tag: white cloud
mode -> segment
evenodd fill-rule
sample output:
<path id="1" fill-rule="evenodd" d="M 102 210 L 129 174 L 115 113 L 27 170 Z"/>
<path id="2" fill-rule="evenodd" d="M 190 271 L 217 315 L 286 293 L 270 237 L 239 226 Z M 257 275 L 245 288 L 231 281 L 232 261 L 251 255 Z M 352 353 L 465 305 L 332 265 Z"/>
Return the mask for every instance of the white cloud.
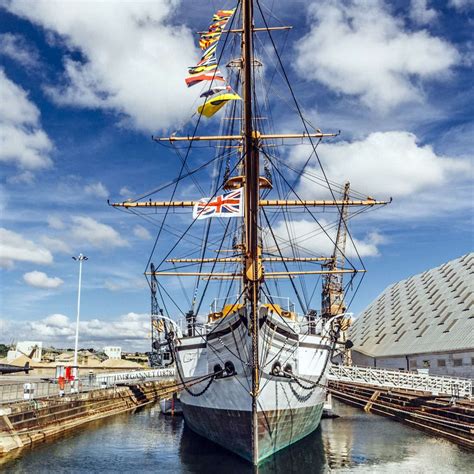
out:
<path id="1" fill-rule="evenodd" d="M 466 10 L 474 8 L 474 0 L 449 0 L 448 5 L 456 9 L 461 10 Z"/>
<path id="2" fill-rule="evenodd" d="M 35 125 L 38 121 L 40 117 L 40 113 L 37 107 L 32 102 L 28 100 L 28 95 L 26 91 L 6 77 L 7 76 L 2 68 L 0 71 L 0 82 L 2 86 L 0 89 L 2 95 L 1 96 L 3 106 L 0 110 L 0 118 L 5 122 L 16 124 Z"/>
<path id="3" fill-rule="evenodd" d="M 58 230 L 63 229 L 65 226 L 62 220 L 57 216 L 52 215 L 47 217 L 48 226 L 51 228 Z"/>
<path id="4" fill-rule="evenodd" d="M 7 268 L 12 268 L 15 261 L 20 262 L 29 262 L 39 264 L 49 264 L 53 262 L 53 258 L 50 251 L 23 237 L 22 235 L 4 228 L 0 228 L 0 266 Z"/>
<path id="5" fill-rule="evenodd" d="M 432 8 L 428 8 L 428 0 L 411 0 L 410 9 L 410 16 L 413 21 L 421 25 L 425 25 L 430 23 L 434 21 L 437 17 L 437 12 Z"/>
<path id="6" fill-rule="evenodd" d="M 419 146 L 415 135 L 404 131 L 393 131 L 391 132 L 376 132 L 359 141 L 319 145 L 320 157 L 328 177 L 332 180 L 341 183 L 350 180 L 351 188 L 363 193 L 367 193 L 379 199 L 391 197 L 414 197 L 419 192 L 427 189 L 436 192 L 436 188 L 443 185 L 452 179 L 461 177 L 470 170 L 468 161 L 437 155 L 430 145 Z M 304 197 L 320 197 L 325 190 L 302 178 L 298 191 Z M 311 153 L 309 147 L 302 146 L 294 149 L 290 159 L 293 163 L 303 163 Z M 306 170 L 319 175 L 319 170 L 310 166 Z"/>
<path id="7" fill-rule="evenodd" d="M 54 148 L 47 134 L 41 129 L 39 121 L 40 113 L 38 109 L 28 98 L 26 91 L 7 78 L 4 72 L 0 67 L 0 102 L 2 106 L 0 110 L 0 162 L 12 163 L 22 169 L 36 170 L 48 167 L 52 164 L 49 154 Z"/>
<path id="8" fill-rule="evenodd" d="M 12 184 L 30 184 L 34 183 L 35 179 L 35 178 L 34 174 L 30 171 L 26 170 L 16 175 L 12 176 L 8 178 L 8 182 Z"/>
<path id="9" fill-rule="evenodd" d="M 5 33 L 0 35 L 0 54 L 4 55 L 14 60 L 25 67 L 32 68 L 37 67 L 39 63 L 38 53 L 35 47 L 27 42 L 23 36 L 17 34 Z"/>
<path id="10" fill-rule="evenodd" d="M 109 279 L 105 280 L 104 285 L 105 288 L 112 292 L 119 291 L 123 292 L 124 291 L 134 291 L 138 289 L 143 289 L 149 287 L 144 278 L 122 278 L 120 279 Z"/>
<path id="11" fill-rule="evenodd" d="M 312 25 L 310 32 L 297 43 L 296 68 L 307 80 L 317 80 L 337 92 L 359 97 L 364 104 L 375 110 L 384 111 L 405 102 L 421 101 L 423 93 L 418 84 L 420 80 L 438 79 L 447 74 L 452 66 L 458 62 L 459 55 L 453 46 L 444 40 L 431 35 L 425 30 L 412 32 L 405 29 L 401 20 L 394 17 L 381 1 L 371 1 L 353 0 L 346 2 L 339 0 L 328 0 L 310 5 L 309 16 Z"/>
<path id="12" fill-rule="evenodd" d="M 6 338 L 12 335 L 10 333 L 12 325 L 11 321 L 3 319 L 0 319 L 0 335 L 1 333 L 3 338 L 2 343 L 5 343 Z"/>
<path id="13" fill-rule="evenodd" d="M 119 194 L 124 197 L 130 197 L 133 193 L 132 191 L 125 186 L 120 189 Z"/>
<path id="14" fill-rule="evenodd" d="M 7 209 L 7 205 L 9 200 L 9 195 L 6 190 L 6 188 L 4 185 L 0 184 L 0 212 L 2 213 Z"/>
<path id="15" fill-rule="evenodd" d="M 26 323 L 30 331 L 31 331 L 39 338 L 41 338 L 45 341 L 55 341 L 60 339 L 64 342 L 64 337 L 68 340 L 73 340 L 75 333 L 74 323 L 70 321 L 67 316 L 60 314 L 53 314 L 39 321 L 31 321 Z"/>
<path id="16" fill-rule="evenodd" d="M 9 11 L 42 26 L 60 37 L 70 51 L 80 51 L 84 61 L 64 56 L 64 69 L 63 86 L 48 87 L 47 91 L 55 102 L 93 108 L 111 109 L 130 118 L 134 126 L 147 131 L 177 123 L 190 108 L 197 91 L 187 90 L 183 81 L 188 67 L 198 60 L 198 52 L 194 42 L 196 38 L 189 29 L 181 24 L 179 18 L 173 25 L 173 15 L 179 2 L 175 0 L 158 0 L 154 2 L 121 2 L 118 9 L 116 2 L 69 2 L 66 9 L 62 1 L 44 0 L 35 0 L 33 9 L 31 2 L 13 0 L 7 6 Z"/>
<path id="17" fill-rule="evenodd" d="M 455 182 L 433 190 L 427 189 L 405 199 L 396 199 L 391 205 L 386 207 L 379 212 L 367 215 L 374 219 L 394 222 L 398 222 L 402 219 L 406 221 L 411 220 L 419 225 L 421 218 L 433 218 L 441 222 L 443 227 L 451 226 L 451 223 L 446 224 L 449 220 L 455 218 L 458 226 L 465 227 L 467 232 L 471 232 L 470 221 L 465 219 L 465 215 L 472 215 L 473 209 L 471 200 L 465 197 L 472 194 L 472 182 L 465 182 L 453 181 Z M 441 217 L 446 220 L 440 221 Z"/>
<path id="18" fill-rule="evenodd" d="M 47 236 L 42 236 L 40 240 L 43 245 L 52 252 L 55 253 L 71 254 L 72 250 L 69 244 L 60 239 Z"/>
<path id="19" fill-rule="evenodd" d="M 41 288 L 52 289 L 57 288 L 65 282 L 63 280 L 57 277 L 48 277 L 47 273 L 37 271 L 33 271 L 24 274 L 23 277 L 24 281 L 29 285 L 37 288 Z"/>
<path id="20" fill-rule="evenodd" d="M 333 254 L 337 230 L 336 226 L 324 219 L 319 219 L 319 222 L 326 231 L 329 237 L 322 231 L 320 226 L 314 220 L 304 219 L 294 219 L 289 225 L 284 221 L 278 222 L 272 229 L 277 241 L 278 246 L 284 255 L 290 255 L 291 245 L 295 246 L 303 254 L 310 255 L 329 256 Z M 379 245 L 385 243 L 385 238 L 377 232 L 372 232 L 367 234 L 364 239 L 358 239 L 353 237 L 355 248 L 349 237 L 347 240 L 345 253 L 349 258 L 357 256 L 356 247 L 361 257 L 373 257 L 379 255 Z M 265 241 L 268 248 L 274 252 L 278 251 L 274 240 L 271 234 L 267 232 Z"/>
<path id="21" fill-rule="evenodd" d="M 134 235 L 139 238 L 144 240 L 148 240 L 151 239 L 151 236 L 148 230 L 144 227 L 140 225 L 136 225 L 133 230 Z"/>
<path id="22" fill-rule="evenodd" d="M 79 343 L 81 347 L 92 345 L 97 347 L 114 342 L 130 349 L 145 350 L 150 346 L 150 322 L 149 315 L 130 312 L 112 320 L 98 319 L 80 320 Z M 46 343 L 53 343 L 61 347 L 65 347 L 67 343 L 73 341 L 75 336 L 75 321 L 62 314 L 54 314 L 37 321 L 29 321 L 16 328 L 9 327 L 9 335 L 17 338 L 26 333 L 32 333 Z"/>
<path id="23" fill-rule="evenodd" d="M 86 243 L 98 248 L 105 249 L 128 246 L 128 242 L 112 227 L 106 224 L 100 222 L 89 216 L 72 216 L 66 221 L 56 215 L 47 216 L 48 226 L 58 232 L 54 236 L 44 235 L 40 239 L 43 245 L 54 253 L 72 254 L 78 249 L 83 249 L 83 245 Z"/>
<path id="24" fill-rule="evenodd" d="M 99 222 L 90 217 L 82 216 L 74 216 L 72 218 L 73 224 L 70 231 L 72 238 L 79 242 L 85 242 L 89 243 L 95 247 L 100 248 L 122 247 L 128 245 L 127 241 L 123 239 L 117 231 L 110 226 Z"/>
<path id="25" fill-rule="evenodd" d="M 131 312 L 121 316 L 115 321 L 105 321 L 97 319 L 84 322 L 84 327 L 81 327 L 81 332 L 87 337 L 92 340 L 96 339 L 100 340 L 111 339 L 142 340 L 147 338 L 150 332 L 149 323 L 150 325 L 150 316 L 147 314 L 139 314 Z"/>
<path id="26" fill-rule="evenodd" d="M 55 313 L 45 318 L 44 319 L 43 321 L 47 324 L 53 327 L 57 327 L 60 328 L 66 326 L 69 322 L 69 320 L 67 316 L 60 314 Z"/>
<path id="27" fill-rule="evenodd" d="M 87 195 L 90 195 L 102 198 L 106 198 L 109 196 L 109 192 L 105 186 L 100 182 L 95 182 L 97 183 L 92 183 L 88 185 L 86 185 L 84 190 Z"/>

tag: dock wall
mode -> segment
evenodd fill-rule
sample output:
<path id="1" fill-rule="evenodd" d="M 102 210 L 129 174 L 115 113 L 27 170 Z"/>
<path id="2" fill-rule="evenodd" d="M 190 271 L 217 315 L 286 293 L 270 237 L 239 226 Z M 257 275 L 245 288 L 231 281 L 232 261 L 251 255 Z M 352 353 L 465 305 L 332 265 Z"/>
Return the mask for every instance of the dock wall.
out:
<path id="1" fill-rule="evenodd" d="M 172 381 L 149 381 L 151 382 L 134 383 L 70 395 L 62 398 L 58 397 L 43 399 L 23 401 L 0 407 L 0 456 L 10 451 L 22 448 L 38 441 L 44 440 L 52 436 L 69 430 L 89 422 L 135 409 L 153 402 L 176 391 L 176 384 Z"/>
<path id="2" fill-rule="evenodd" d="M 457 444 L 474 451 L 474 402 L 467 399 L 454 400 L 449 397 L 438 397 L 426 392 L 384 388 L 362 384 L 332 381 L 329 385 L 329 390 L 333 397 L 347 404 L 363 409 L 367 412 L 388 417 L 435 436 L 443 437 Z"/>

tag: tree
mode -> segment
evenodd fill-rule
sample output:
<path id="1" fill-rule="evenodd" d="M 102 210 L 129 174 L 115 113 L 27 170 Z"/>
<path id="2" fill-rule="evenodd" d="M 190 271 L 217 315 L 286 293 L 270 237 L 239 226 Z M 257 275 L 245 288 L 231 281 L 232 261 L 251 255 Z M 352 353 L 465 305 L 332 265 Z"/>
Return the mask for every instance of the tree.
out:
<path id="1" fill-rule="evenodd" d="M 9 346 L 8 346 L 4 344 L 0 344 L 0 357 L 6 357 L 9 350 L 10 349 Z"/>

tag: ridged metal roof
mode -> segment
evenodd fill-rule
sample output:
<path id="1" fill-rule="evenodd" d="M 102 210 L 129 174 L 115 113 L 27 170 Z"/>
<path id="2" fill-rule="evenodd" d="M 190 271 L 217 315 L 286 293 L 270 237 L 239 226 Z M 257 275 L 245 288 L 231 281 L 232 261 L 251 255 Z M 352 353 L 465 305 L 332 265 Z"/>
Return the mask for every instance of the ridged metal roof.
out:
<path id="1" fill-rule="evenodd" d="M 445 264 L 389 286 L 375 301 L 368 306 L 352 325 L 349 338 L 354 342 L 354 350 L 376 357 L 459 350 L 463 349 L 474 350 L 474 253 L 470 253 Z"/>

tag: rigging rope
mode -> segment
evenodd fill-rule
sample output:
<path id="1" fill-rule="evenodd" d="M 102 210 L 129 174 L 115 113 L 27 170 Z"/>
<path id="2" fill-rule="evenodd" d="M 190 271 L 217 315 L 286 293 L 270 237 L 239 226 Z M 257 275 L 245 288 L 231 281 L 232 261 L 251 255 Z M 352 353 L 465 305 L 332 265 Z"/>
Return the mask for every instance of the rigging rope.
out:
<path id="1" fill-rule="evenodd" d="M 261 14 L 271 42 L 287 84 L 304 127 L 313 150 L 316 157 L 329 190 L 334 201 L 336 201 L 334 193 L 327 176 L 311 136 L 305 119 L 303 115 L 284 67 L 279 53 L 277 49 L 272 35 L 267 22 L 260 5 L 260 0 L 255 0 Z M 346 227 L 347 234 L 348 234 L 354 247 L 360 262 L 365 271 L 365 266 L 354 243 L 351 235 Z M 337 203 L 336 205 L 342 218 L 342 211 Z M 342 249 L 337 249 L 343 254 L 345 253 L 340 250 Z"/>

